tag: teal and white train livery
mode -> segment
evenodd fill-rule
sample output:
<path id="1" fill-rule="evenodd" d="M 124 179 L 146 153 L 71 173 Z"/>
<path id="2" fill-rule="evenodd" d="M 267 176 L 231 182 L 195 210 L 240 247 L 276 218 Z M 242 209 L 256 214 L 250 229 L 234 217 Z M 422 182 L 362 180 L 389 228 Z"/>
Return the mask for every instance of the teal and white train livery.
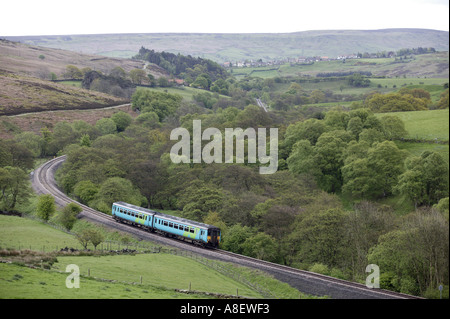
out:
<path id="1" fill-rule="evenodd" d="M 117 221 L 122 222 L 145 229 L 152 232 L 156 232 L 166 236 L 180 239 L 194 243 L 206 247 L 217 247 L 220 242 L 220 238 L 221 234 L 220 229 L 214 226 L 162 213 L 123 202 L 114 202 L 112 208 L 112 216 Z"/>

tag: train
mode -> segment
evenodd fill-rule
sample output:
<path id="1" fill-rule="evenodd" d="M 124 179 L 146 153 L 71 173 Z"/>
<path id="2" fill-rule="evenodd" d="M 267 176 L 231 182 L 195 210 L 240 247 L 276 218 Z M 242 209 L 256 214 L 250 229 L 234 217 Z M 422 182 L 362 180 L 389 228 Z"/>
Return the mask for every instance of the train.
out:
<path id="1" fill-rule="evenodd" d="M 221 233 L 220 228 L 210 225 L 170 215 L 119 201 L 112 204 L 112 215 L 115 221 L 129 224 L 146 230 L 152 232 L 158 233 L 165 236 L 174 238 L 189 242 L 193 244 L 201 246 L 205 248 L 216 248 L 220 245 Z"/>

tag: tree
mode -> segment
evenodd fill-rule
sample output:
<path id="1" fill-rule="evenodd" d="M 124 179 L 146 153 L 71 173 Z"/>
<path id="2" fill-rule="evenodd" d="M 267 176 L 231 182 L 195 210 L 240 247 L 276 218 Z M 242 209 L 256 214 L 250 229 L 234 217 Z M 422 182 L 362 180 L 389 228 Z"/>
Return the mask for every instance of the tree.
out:
<path id="1" fill-rule="evenodd" d="M 308 140 L 303 139 L 294 144 L 292 151 L 290 155 L 287 159 L 287 162 L 289 170 L 297 174 L 311 174 L 317 178 L 321 176 L 321 169 L 316 165 L 315 158 L 316 154 L 314 148 Z"/>
<path id="2" fill-rule="evenodd" d="M 48 221 L 51 216 L 56 212 L 56 207 L 55 200 L 53 196 L 49 194 L 47 194 L 39 196 L 36 211 L 37 216 L 42 219 L 46 221 Z"/>
<path id="3" fill-rule="evenodd" d="M 343 183 L 343 193 L 348 194 L 355 198 L 368 199 L 373 198 L 377 194 L 372 187 L 374 180 L 373 172 L 369 170 L 368 165 L 368 158 L 356 158 L 350 161 L 349 161 L 342 167 Z"/>
<path id="4" fill-rule="evenodd" d="M 394 142 L 388 141 L 384 141 L 384 142 L 376 144 L 368 150 L 368 168 L 373 174 L 373 182 L 372 186 L 374 191 L 380 196 L 385 197 L 392 194 L 394 188 L 398 181 L 398 177 L 404 170 L 404 159 L 408 156 L 407 152 L 399 149 Z"/>
<path id="5" fill-rule="evenodd" d="M 294 145 L 297 141 L 305 139 L 309 141 L 311 145 L 315 145 L 317 141 L 321 134 L 325 132 L 327 128 L 323 122 L 319 120 L 315 119 L 309 119 L 305 121 L 300 121 L 296 123 L 289 125 L 286 131 L 284 139 L 281 145 L 281 153 L 283 158 L 287 158 L 291 152 Z"/>
<path id="6" fill-rule="evenodd" d="M 65 77 L 69 79 L 78 79 L 76 80 L 82 79 L 83 75 L 80 69 L 77 67 L 73 65 L 67 65 L 66 68 Z"/>
<path id="7" fill-rule="evenodd" d="M 122 111 L 118 111 L 120 112 L 114 113 L 111 117 L 111 118 L 114 122 L 116 125 L 117 131 L 119 132 L 123 131 L 130 125 L 132 121 L 132 117 L 129 114 Z"/>
<path id="8" fill-rule="evenodd" d="M 78 205 L 74 203 L 68 203 L 70 204 L 66 205 L 60 213 L 58 217 L 59 223 L 63 225 L 66 229 L 70 231 L 73 227 L 77 219 L 77 215 L 82 212 L 82 208 Z"/>
<path id="9" fill-rule="evenodd" d="M 10 166 L 19 167 L 24 170 L 27 170 L 33 168 L 34 159 L 33 154 L 28 148 L 21 143 L 13 140 L 8 140 L 4 141 L 0 140 L 0 166 Z"/>
<path id="10" fill-rule="evenodd" d="M 449 106 L 449 90 L 448 88 L 443 92 L 442 92 L 440 96 L 440 100 L 437 103 L 437 108 L 442 109 L 448 108 Z"/>
<path id="11" fill-rule="evenodd" d="M 142 83 L 146 77 L 146 73 L 144 70 L 140 69 L 132 69 L 129 73 L 131 80 L 133 84 L 138 84 L 138 85 L 142 84 Z"/>
<path id="12" fill-rule="evenodd" d="M 17 203 L 23 203 L 27 201 L 31 194 L 30 183 L 28 174 L 23 170 L 18 167 L 5 166 L 7 167 L 0 167 L 0 205 L 1 209 L 9 210 L 13 210 Z"/>
<path id="13" fill-rule="evenodd" d="M 151 129 L 159 128 L 161 126 L 158 115 L 154 112 L 148 112 L 141 114 L 136 118 L 136 122 L 145 127 Z"/>
<path id="14" fill-rule="evenodd" d="M 439 153 L 426 151 L 419 157 L 411 157 L 406 160 L 406 171 L 399 177 L 399 181 L 396 190 L 401 193 L 406 194 L 414 203 L 416 207 L 420 205 L 432 205 L 438 203 L 440 199 L 446 197 L 448 194 L 449 187 L 448 182 L 448 176 L 449 172 L 447 163 Z"/>
<path id="15" fill-rule="evenodd" d="M 350 76 L 349 76 L 347 81 L 350 86 L 357 87 L 367 87 L 370 85 L 371 81 L 368 79 L 364 77 L 359 73 L 355 73 Z"/>
<path id="16" fill-rule="evenodd" d="M 397 140 L 402 138 L 406 136 L 407 134 L 403 121 L 397 116 L 393 115 L 385 115 L 387 116 L 383 116 L 380 120 L 384 135 L 387 140 Z"/>
<path id="17" fill-rule="evenodd" d="M 384 273 L 392 273 L 392 278 L 389 282 L 393 289 L 406 293 L 410 293 L 417 294 L 425 292 L 428 288 L 437 288 L 439 284 L 448 282 L 449 252 L 449 225 L 447 220 L 445 220 L 441 214 L 432 210 L 420 210 L 411 214 L 407 220 L 400 229 L 392 231 L 380 237 L 377 245 L 372 248 L 369 253 L 368 258 L 369 263 L 377 264 Z M 413 287 L 409 284 L 413 282 Z M 381 288 L 387 288 L 382 285 Z"/>
<path id="18" fill-rule="evenodd" d="M 84 134 L 80 139 L 80 146 L 90 147 L 91 146 L 91 142 L 90 137 L 88 134 Z"/>
<path id="19" fill-rule="evenodd" d="M 243 244 L 246 240 L 246 239 L 255 234 L 255 231 L 251 228 L 247 226 L 243 226 L 239 223 L 232 226 L 228 229 L 227 234 L 223 239 L 222 246 L 224 250 L 230 251 L 235 253 L 242 254 L 244 250 Z"/>
<path id="20" fill-rule="evenodd" d="M 219 188 L 211 184 L 207 184 L 199 180 L 195 180 L 181 193 L 178 202 L 179 207 L 183 209 L 183 216 L 187 218 L 202 221 L 206 217 L 209 212 L 218 210 L 222 206 L 224 194 Z"/>
<path id="21" fill-rule="evenodd" d="M 391 210 L 372 202 L 364 201 L 355 205 L 353 210 L 349 212 L 345 227 L 346 231 L 346 237 L 348 237 L 348 243 L 351 248 L 349 251 L 351 256 L 351 267 L 354 279 L 363 278 L 367 276 L 365 269 L 368 264 L 367 256 L 371 247 L 376 245 L 380 236 L 394 229 L 397 225 L 395 221 L 395 216 Z"/>
<path id="22" fill-rule="evenodd" d="M 102 183 L 97 194 L 96 198 L 99 202 L 105 204 L 100 206 L 105 213 L 106 207 L 108 212 L 111 210 L 112 204 L 116 201 L 122 201 L 130 203 L 136 205 L 140 205 L 142 200 L 141 194 L 135 188 L 129 180 L 124 178 L 118 177 L 111 177 Z"/>
<path id="23" fill-rule="evenodd" d="M 75 234 L 75 235 L 77 239 L 84 248 L 86 251 L 87 249 L 87 245 L 89 244 L 90 238 L 89 230 L 87 229 L 83 229 Z"/>
<path id="24" fill-rule="evenodd" d="M 148 208 L 156 207 L 156 198 L 158 193 L 161 189 L 164 184 L 163 177 L 163 173 L 161 168 L 157 166 L 158 162 L 149 160 L 147 161 L 143 161 L 137 164 L 132 166 L 131 173 L 129 174 L 129 178 L 133 183 L 140 191 L 142 195 L 146 197 L 147 201 Z"/>
<path id="25" fill-rule="evenodd" d="M 311 102 L 315 104 L 316 103 L 320 103 L 324 101 L 325 99 L 325 94 L 320 90 L 315 90 L 311 93 L 310 98 Z"/>
<path id="26" fill-rule="evenodd" d="M 96 122 L 95 127 L 99 130 L 102 135 L 112 134 L 116 132 L 117 132 L 117 126 L 115 122 L 110 118 L 104 118 L 100 119 Z"/>
<path id="27" fill-rule="evenodd" d="M 92 200 L 96 197 L 95 196 L 98 192 L 98 186 L 93 183 L 89 180 L 84 180 L 79 182 L 74 186 L 74 187 L 73 191 L 74 195 L 78 197 L 83 203 L 87 204 Z"/>
<path id="28" fill-rule="evenodd" d="M 76 237 L 80 243 L 84 248 L 86 250 L 89 243 L 90 242 L 91 242 L 95 249 L 100 243 L 104 241 L 104 237 L 102 233 L 98 230 L 96 229 L 88 228 L 80 231 L 75 234 Z"/>
<path id="29" fill-rule="evenodd" d="M 94 250 L 102 241 L 103 243 L 104 238 L 103 234 L 99 231 L 94 229 L 90 229 L 88 235 L 89 235 L 89 239 L 93 245 L 94 246 Z"/>
<path id="30" fill-rule="evenodd" d="M 309 264 L 320 263 L 333 267 L 338 266 L 342 260 L 345 260 L 347 246 L 344 228 L 347 214 L 340 209 L 329 209 L 309 214 L 306 216 L 300 216 L 290 237 L 295 246 L 297 253 L 297 257 L 300 262 Z"/>
<path id="31" fill-rule="evenodd" d="M 398 177 L 403 171 L 403 162 L 407 155 L 404 151 L 398 149 L 394 143 L 389 141 L 385 141 L 381 143 L 374 143 L 371 148 L 366 141 L 362 140 L 358 143 L 352 141 L 344 153 L 344 164 L 341 170 L 343 179 L 343 192 L 348 194 L 355 198 L 364 199 L 374 199 L 391 195 L 398 181 Z"/>
<path id="32" fill-rule="evenodd" d="M 319 176 L 318 182 L 321 188 L 329 192 L 336 192 L 340 191 L 342 184 L 341 168 L 343 165 L 343 153 L 348 143 L 342 139 L 343 135 L 339 136 L 335 130 L 331 132 L 327 132 L 321 135 L 318 140 L 315 147 L 316 155 L 315 160 L 316 164 L 321 171 L 321 176 Z"/>
<path id="33" fill-rule="evenodd" d="M 158 116 L 159 120 L 162 121 L 168 116 L 172 114 L 177 110 L 181 103 L 182 99 L 181 95 L 161 92 L 157 92 L 142 88 L 138 88 L 132 97 L 132 105 L 134 110 L 139 109 L 141 113 L 150 112 L 155 112 Z"/>
<path id="34" fill-rule="evenodd" d="M 229 83 L 226 81 L 222 79 L 218 79 L 212 84 L 210 89 L 212 92 L 216 92 L 220 94 L 227 95 L 230 93 L 228 91 L 229 87 Z"/>
<path id="35" fill-rule="evenodd" d="M 163 87 L 170 87 L 171 85 L 171 83 L 168 78 L 167 78 L 163 76 L 162 76 L 158 78 L 157 82 L 158 86 Z"/>
<path id="36" fill-rule="evenodd" d="M 121 67 L 118 66 L 111 70 L 111 71 L 109 75 L 117 79 L 125 79 L 126 75 L 126 74 L 125 70 Z"/>
<path id="37" fill-rule="evenodd" d="M 379 113 L 388 112 L 411 111 L 427 110 L 427 100 L 417 98 L 410 94 L 390 93 L 384 94 L 376 93 L 367 97 L 365 101 L 365 105 L 373 112 L 381 112 Z"/>
<path id="38" fill-rule="evenodd" d="M 20 144 L 27 148 L 32 154 L 35 158 L 40 156 L 42 152 L 43 142 L 43 138 L 37 135 L 32 132 L 23 132 L 17 135 L 16 135 L 14 139 Z"/>
<path id="39" fill-rule="evenodd" d="M 267 234 L 263 232 L 259 232 L 254 236 L 248 237 L 242 245 L 243 254 L 247 256 L 252 257 L 259 259 L 273 262 L 277 261 L 278 257 L 277 248 L 277 244 L 274 238 Z"/>

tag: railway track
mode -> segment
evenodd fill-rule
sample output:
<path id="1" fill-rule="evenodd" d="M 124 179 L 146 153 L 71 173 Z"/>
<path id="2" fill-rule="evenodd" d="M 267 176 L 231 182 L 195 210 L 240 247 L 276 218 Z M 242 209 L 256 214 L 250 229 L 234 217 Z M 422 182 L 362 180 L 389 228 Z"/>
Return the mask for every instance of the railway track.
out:
<path id="1" fill-rule="evenodd" d="M 65 161 L 66 156 L 61 156 L 44 163 L 31 174 L 33 188 L 37 194 L 51 194 L 55 199 L 56 204 L 60 206 L 64 206 L 71 202 L 75 202 L 82 207 L 83 211 L 80 213 L 80 217 L 117 229 L 131 233 L 142 239 L 154 241 L 165 245 L 169 245 L 180 249 L 189 250 L 204 257 L 214 259 L 231 262 L 249 267 L 260 269 L 271 274 L 276 278 L 291 285 L 304 293 L 340 299 L 422 299 L 418 297 L 394 292 L 380 289 L 372 289 L 358 283 L 343 280 L 286 266 L 265 261 L 241 255 L 218 249 L 214 250 L 204 249 L 174 239 L 163 237 L 154 233 L 150 233 L 142 229 L 119 223 L 113 220 L 112 216 L 99 212 L 70 198 L 57 187 L 54 177 L 55 170 Z"/>

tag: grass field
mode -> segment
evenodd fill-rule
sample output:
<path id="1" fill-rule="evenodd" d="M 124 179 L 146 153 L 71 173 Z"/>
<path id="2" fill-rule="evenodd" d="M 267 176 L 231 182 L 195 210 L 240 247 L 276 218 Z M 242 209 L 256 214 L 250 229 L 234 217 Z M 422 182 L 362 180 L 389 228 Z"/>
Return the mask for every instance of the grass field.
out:
<path id="1" fill-rule="evenodd" d="M 434 141 L 449 141 L 449 108 L 441 110 L 416 111 L 406 112 L 384 113 L 377 114 L 377 116 L 382 116 L 388 114 L 400 117 L 405 124 L 405 127 L 408 133 L 407 138 Z"/>
<path id="2" fill-rule="evenodd" d="M 238 289 L 240 295 L 257 298 L 261 298 L 260 294 L 237 281 L 233 280 L 214 270 L 189 258 L 165 254 L 140 254 L 133 256 L 71 257 L 58 257 L 58 263 L 53 266 L 62 271 L 70 264 L 75 264 L 79 266 L 81 274 L 87 275 L 87 270 L 90 269 L 90 275 L 96 277 L 126 282 L 140 282 L 140 275 L 143 279 L 143 284 L 146 284 L 163 289 L 189 289 L 190 284 L 192 290 L 219 293 L 231 295 L 236 294 L 236 289 Z"/>
<path id="3" fill-rule="evenodd" d="M 113 283 L 96 280 L 94 278 L 80 277 L 80 289 L 68 289 L 66 286 L 66 279 L 69 273 L 61 273 L 29 268 L 13 264 L 6 264 L 0 263 L 0 299 L 103 299 L 144 299 L 155 298 L 159 299 L 192 298 L 207 298 L 203 295 L 189 295 L 166 289 L 149 285 L 134 285 L 126 283 L 117 282 Z"/>
<path id="4" fill-rule="evenodd" d="M 396 141 L 397 146 L 401 149 L 407 150 L 412 155 L 416 156 L 420 156 L 424 151 L 429 151 L 436 152 L 442 155 L 445 160 L 449 163 L 449 145 L 447 144 L 422 143 L 405 142 L 397 141 Z"/>
<path id="5" fill-rule="evenodd" d="M 197 261 L 195 256 L 189 257 L 162 253 L 149 254 L 93 256 L 57 256 L 58 262 L 54 263 L 50 270 L 32 269 L 23 266 L 22 259 L 16 260 L 11 264 L 0 263 L 0 298 L 88 298 L 198 298 L 192 295 L 179 294 L 174 289 L 191 289 L 196 291 L 245 296 L 253 298 L 262 298 L 261 294 L 241 281 L 236 280 L 215 269 L 228 269 L 230 273 L 236 274 L 264 287 L 280 298 L 297 298 L 301 295 L 297 290 L 276 280 L 264 273 L 222 262 L 209 262 L 213 265 L 207 266 Z M 0 260 L 5 261 L 11 260 L 8 254 L 9 249 L 21 250 L 25 260 L 28 249 L 45 256 L 54 255 L 50 252 L 66 246 L 81 249 L 80 245 L 73 235 L 60 231 L 40 222 L 24 218 L 0 215 Z M 76 264 L 80 268 L 81 278 L 80 289 L 66 289 L 65 282 L 68 274 L 64 272 L 68 264 Z M 90 277 L 86 277 L 89 269 Z M 142 284 L 139 283 L 142 275 Z M 203 299 L 206 295 L 200 295 Z"/>
<path id="6" fill-rule="evenodd" d="M 377 113 L 376 116 L 380 117 L 386 115 L 394 115 L 400 117 L 405 124 L 405 128 L 408 132 L 407 139 L 414 139 L 428 141 L 430 143 L 425 143 L 396 141 L 397 146 L 401 149 L 405 149 L 415 156 L 420 156 L 425 151 L 433 151 L 442 155 L 447 162 L 449 162 L 449 144 L 444 144 L 432 143 L 438 141 L 440 142 L 449 141 L 449 109 L 444 109 L 442 110 L 414 111 L 408 112 L 382 113 Z"/>

